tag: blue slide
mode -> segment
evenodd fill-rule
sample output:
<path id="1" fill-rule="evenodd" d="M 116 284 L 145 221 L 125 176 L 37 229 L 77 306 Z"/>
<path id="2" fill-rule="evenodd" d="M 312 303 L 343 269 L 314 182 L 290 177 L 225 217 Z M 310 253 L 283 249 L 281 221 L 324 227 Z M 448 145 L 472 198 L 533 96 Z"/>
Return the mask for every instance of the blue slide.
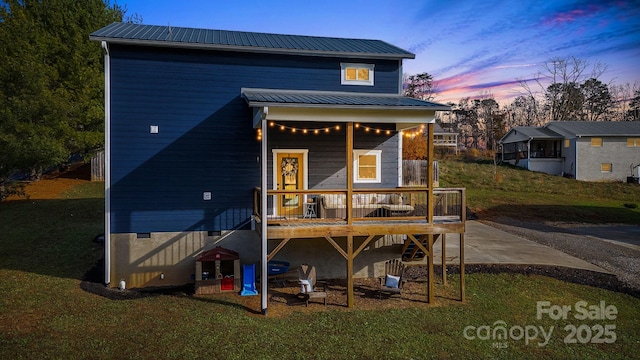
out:
<path id="1" fill-rule="evenodd" d="M 258 292 L 256 288 L 255 277 L 255 264 L 243 264 L 243 274 L 242 289 L 240 292 L 240 296 L 247 296 L 258 295 Z"/>

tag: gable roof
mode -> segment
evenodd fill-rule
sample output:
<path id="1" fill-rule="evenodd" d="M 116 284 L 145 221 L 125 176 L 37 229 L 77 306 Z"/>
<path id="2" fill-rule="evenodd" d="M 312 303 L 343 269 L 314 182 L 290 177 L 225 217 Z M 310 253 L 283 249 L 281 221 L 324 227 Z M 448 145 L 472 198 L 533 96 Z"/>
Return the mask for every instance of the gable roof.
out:
<path id="1" fill-rule="evenodd" d="M 415 59 L 415 54 L 379 40 L 355 39 L 276 34 L 191 28 L 123 23 L 113 23 L 90 34 L 90 40 L 125 44 L 172 47 L 193 48 L 233 51 L 321 56 L 338 56 L 352 58 L 398 59 Z"/>
<path id="2" fill-rule="evenodd" d="M 282 107 L 291 106 L 299 107 L 346 108 L 369 109 L 379 109 L 428 110 L 445 111 L 450 110 L 450 106 L 432 102 L 425 101 L 393 94 L 380 94 L 324 91 L 307 91 L 289 90 L 257 89 L 245 88 L 240 91 L 250 107 L 267 106 L 272 106 L 277 105 Z"/>
<path id="3" fill-rule="evenodd" d="M 558 139 L 595 136 L 602 137 L 640 136 L 640 121 L 614 122 L 568 121 L 552 121 L 541 127 L 523 126 L 518 126 L 513 128 L 499 140 L 499 143 L 509 143 L 521 141 L 526 141 L 530 139 Z"/>
<path id="4" fill-rule="evenodd" d="M 572 137 L 595 136 L 601 137 L 616 136 L 640 136 L 640 121 L 625 121 L 617 122 L 605 121 L 601 122 L 585 121 L 553 121 L 545 125 L 546 128 L 564 136 L 565 137 Z"/>
<path id="5" fill-rule="evenodd" d="M 543 127 L 522 126 L 518 126 L 513 128 L 499 140 L 499 143 L 507 143 L 523 141 L 527 141 L 531 139 L 563 139 L 562 135 L 561 135 Z"/>

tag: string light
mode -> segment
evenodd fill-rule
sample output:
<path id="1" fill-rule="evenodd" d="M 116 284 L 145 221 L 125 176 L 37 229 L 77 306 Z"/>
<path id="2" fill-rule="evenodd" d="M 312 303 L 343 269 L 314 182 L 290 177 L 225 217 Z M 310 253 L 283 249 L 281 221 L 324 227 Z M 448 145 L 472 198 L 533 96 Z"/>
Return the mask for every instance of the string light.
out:
<path id="1" fill-rule="evenodd" d="M 299 128 L 285 125 L 270 121 L 269 123 L 269 127 L 274 128 L 278 127 L 280 131 L 289 131 L 293 134 L 300 132 L 306 135 L 312 132 L 313 134 L 318 135 L 320 132 L 329 133 L 333 130 L 338 132 L 342 129 L 340 125 L 334 125 L 326 127 L 308 129 L 310 128 Z M 362 125 L 358 123 L 354 123 L 354 129 L 362 129 L 367 133 L 374 131 L 379 135 L 384 134 L 390 137 L 395 130 L 376 128 Z M 397 132 L 400 135 L 409 138 L 414 138 L 425 133 L 426 124 L 422 124 L 419 128 L 408 131 L 406 130 Z M 262 141 L 262 129 L 257 129 L 256 137 L 258 141 Z"/>

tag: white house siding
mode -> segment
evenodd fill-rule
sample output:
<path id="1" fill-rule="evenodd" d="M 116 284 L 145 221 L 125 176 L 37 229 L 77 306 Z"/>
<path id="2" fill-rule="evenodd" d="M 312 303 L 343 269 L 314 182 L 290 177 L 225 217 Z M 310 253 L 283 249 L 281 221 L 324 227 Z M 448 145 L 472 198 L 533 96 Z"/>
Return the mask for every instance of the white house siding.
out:
<path id="1" fill-rule="evenodd" d="M 602 137 L 602 147 L 595 147 L 591 145 L 591 137 L 583 137 L 576 140 L 576 146 L 578 159 L 576 179 L 587 181 L 626 181 L 626 177 L 631 176 L 631 164 L 636 164 L 640 163 L 640 147 L 627 147 L 627 137 Z M 601 172 L 601 166 L 604 163 L 612 163 L 611 172 Z"/>
<path id="2" fill-rule="evenodd" d="M 530 159 L 528 165 L 530 171 L 534 171 L 541 172 L 553 175 L 562 175 L 563 168 L 562 167 L 563 162 L 562 159 L 551 158 L 547 159 Z"/>

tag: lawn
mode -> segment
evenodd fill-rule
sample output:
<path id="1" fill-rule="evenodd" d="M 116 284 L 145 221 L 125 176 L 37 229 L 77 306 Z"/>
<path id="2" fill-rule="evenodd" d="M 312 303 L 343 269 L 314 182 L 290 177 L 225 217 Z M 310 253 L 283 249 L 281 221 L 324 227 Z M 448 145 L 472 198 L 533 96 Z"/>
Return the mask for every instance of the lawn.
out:
<path id="1" fill-rule="evenodd" d="M 440 187 L 466 187 L 467 206 L 481 218 L 488 219 L 499 216 L 505 216 L 525 220 L 534 220 L 568 222 L 609 223 L 619 223 L 640 225 L 640 186 L 617 182 L 584 182 L 527 170 L 517 167 L 506 165 L 495 166 L 487 161 L 468 162 L 457 160 L 440 160 Z"/>
<path id="2" fill-rule="evenodd" d="M 235 295 L 195 296 L 179 293 L 124 300 L 112 300 L 83 290 L 81 286 L 83 278 L 102 257 L 101 244 L 91 241 L 103 228 L 103 211 L 102 184 L 87 183 L 73 188 L 54 199 L 0 202 L 0 359 L 61 358 L 111 359 L 116 358 L 287 358 L 378 359 L 466 358 L 539 359 L 550 358 L 602 359 L 636 358 L 640 347 L 640 300 L 631 296 L 597 288 L 569 283 L 542 276 L 511 274 L 469 274 L 466 278 L 467 300 L 461 303 L 437 297 L 435 307 L 420 303 L 409 306 L 371 310 L 358 309 L 358 297 L 353 311 L 340 305 L 296 307 L 286 314 L 263 316 L 244 306 L 241 298 Z M 547 313 L 537 319 L 537 306 L 540 301 L 549 301 L 549 305 L 571 307 L 566 319 L 552 319 Z M 469 205 L 480 211 L 492 208 L 483 203 L 487 189 L 469 190 L 476 200 Z M 590 319 L 581 319 L 580 300 L 593 307 Z M 449 288 L 456 289 L 458 276 L 450 275 Z M 380 305 L 396 301 L 399 305 L 409 300 L 386 299 Z M 501 326 L 509 330 L 506 338 L 499 338 Z M 548 343 L 543 339 L 541 329 L 550 334 Z M 508 186 L 509 176 L 506 172 L 501 186 Z M 609 310 L 608 317 L 598 313 L 601 307 Z M 613 305 L 617 314 L 610 314 Z M 593 203 L 602 204 L 596 197 Z"/>

